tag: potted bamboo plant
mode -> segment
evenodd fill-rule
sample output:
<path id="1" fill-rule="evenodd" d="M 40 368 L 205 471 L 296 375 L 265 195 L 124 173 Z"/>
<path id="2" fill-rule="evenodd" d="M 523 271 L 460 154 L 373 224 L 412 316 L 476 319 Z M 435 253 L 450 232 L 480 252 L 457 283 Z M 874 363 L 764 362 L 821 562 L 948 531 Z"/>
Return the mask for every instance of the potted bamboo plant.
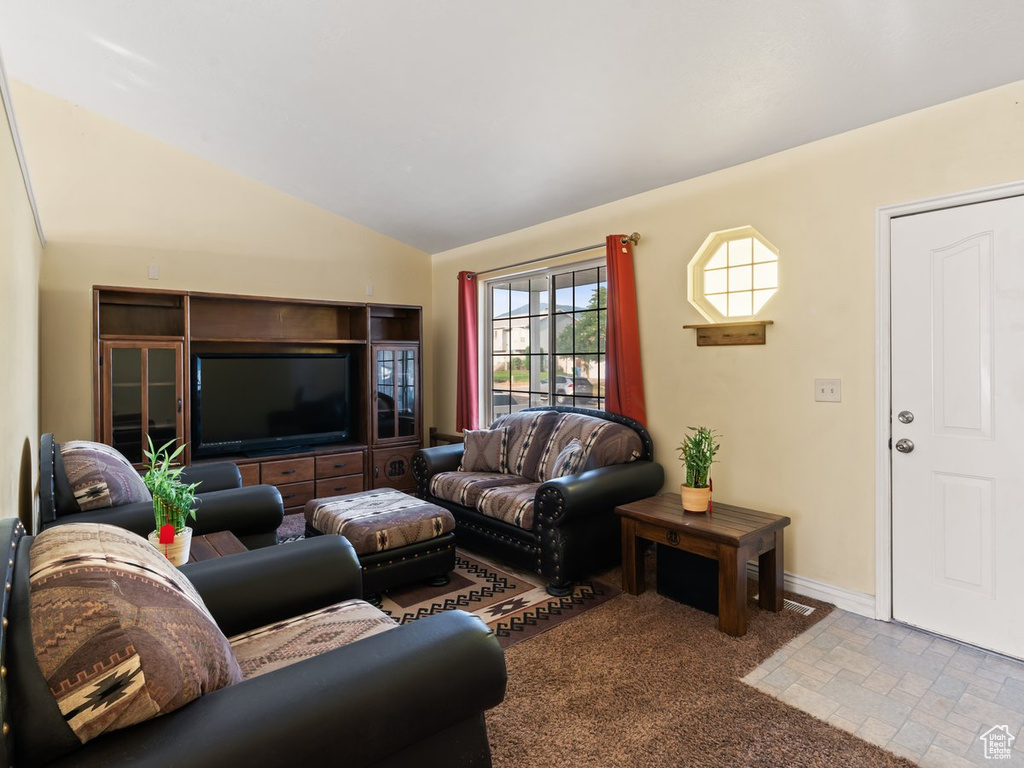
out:
<path id="1" fill-rule="evenodd" d="M 716 441 L 719 435 L 708 427 L 687 427 L 691 432 L 679 446 L 679 458 L 685 467 L 686 479 L 680 490 L 684 512 L 703 513 L 708 511 L 711 497 L 710 470 L 720 446 Z"/>
<path id="2" fill-rule="evenodd" d="M 196 516 L 194 505 L 196 489 L 200 483 L 186 484 L 179 479 L 183 468 L 175 461 L 185 448 L 184 443 L 171 453 L 174 439 L 157 449 L 149 437 L 149 450 L 142 451 L 147 461 L 144 483 L 152 494 L 155 523 L 155 530 L 148 535 L 149 541 L 161 551 L 173 565 L 180 566 L 188 562 L 192 533 L 192 529 L 186 525 L 189 518 L 194 520 Z"/>

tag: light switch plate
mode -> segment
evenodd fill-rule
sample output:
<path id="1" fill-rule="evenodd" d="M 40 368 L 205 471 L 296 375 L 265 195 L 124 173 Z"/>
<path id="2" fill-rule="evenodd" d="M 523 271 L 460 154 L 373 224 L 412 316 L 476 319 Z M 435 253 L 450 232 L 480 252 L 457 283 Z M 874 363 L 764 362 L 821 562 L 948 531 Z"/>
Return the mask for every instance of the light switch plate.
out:
<path id="1" fill-rule="evenodd" d="M 841 379 L 835 378 L 818 378 L 814 380 L 815 392 L 815 401 L 820 402 L 841 402 Z"/>

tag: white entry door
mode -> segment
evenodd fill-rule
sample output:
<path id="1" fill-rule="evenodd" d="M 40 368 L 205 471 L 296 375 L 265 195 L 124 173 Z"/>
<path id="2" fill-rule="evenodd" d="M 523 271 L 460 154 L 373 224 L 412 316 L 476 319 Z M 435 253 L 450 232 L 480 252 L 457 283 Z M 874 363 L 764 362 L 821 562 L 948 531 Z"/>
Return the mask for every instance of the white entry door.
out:
<path id="1" fill-rule="evenodd" d="M 902 217 L 891 221 L 891 333 L 893 617 L 899 621 L 1015 657 L 1024 658 L 1024 198 L 1017 197 Z"/>

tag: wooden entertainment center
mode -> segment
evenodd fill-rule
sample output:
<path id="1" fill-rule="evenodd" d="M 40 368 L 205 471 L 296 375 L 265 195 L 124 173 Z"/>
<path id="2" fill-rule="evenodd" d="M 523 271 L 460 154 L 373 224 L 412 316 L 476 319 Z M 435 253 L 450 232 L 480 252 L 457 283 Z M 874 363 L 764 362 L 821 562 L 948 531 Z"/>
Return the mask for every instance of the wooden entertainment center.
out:
<path id="1" fill-rule="evenodd" d="M 421 373 L 422 307 L 405 305 L 366 304 L 100 286 L 93 287 L 95 439 L 115 447 L 138 464 L 148 435 L 157 446 L 173 438 L 188 443 L 190 436 L 191 357 L 196 354 L 227 353 L 350 354 L 355 363 L 358 400 L 352 442 L 301 448 L 287 454 L 254 457 L 241 455 L 217 457 L 238 463 L 245 484 L 273 484 L 281 490 L 287 513 L 298 512 L 310 498 L 348 493 L 375 487 L 415 488 L 410 459 L 422 443 L 422 404 Z M 185 462 L 191 463 L 190 447 L 186 448 Z"/>

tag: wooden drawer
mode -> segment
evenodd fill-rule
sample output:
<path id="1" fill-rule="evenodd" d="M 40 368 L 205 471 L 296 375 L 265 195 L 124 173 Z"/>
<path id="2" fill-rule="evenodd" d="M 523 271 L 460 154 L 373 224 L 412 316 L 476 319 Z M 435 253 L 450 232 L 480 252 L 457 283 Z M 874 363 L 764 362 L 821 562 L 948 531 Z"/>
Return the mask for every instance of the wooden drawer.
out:
<path id="1" fill-rule="evenodd" d="M 330 478 L 353 474 L 362 474 L 364 470 L 364 454 L 360 451 L 335 454 L 316 457 L 316 476 L 318 480 L 326 478 Z"/>
<path id="2" fill-rule="evenodd" d="M 295 483 L 314 480 L 315 474 L 315 463 L 313 457 L 308 458 L 263 462 L 261 466 L 261 481 L 266 484 L 279 485 L 286 483 Z"/>
<path id="3" fill-rule="evenodd" d="M 243 486 L 252 486 L 260 484 L 260 466 L 257 462 L 252 464 L 246 464 L 238 465 L 242 480 Z"/>
<path id="4" fill-rule="evenodd" d="M 290 510 L 295 511 L 301 510 L 304 506 L 306 502 L 314 498 L 315 483 L 311 481 L 306 482 L 294 483 L 276 485 L 281 494 L 286 513 Z"/>
<path id="5" fill-rule="evenodd" d="M 331 478 L 316 481 L 316 498 L 322 498 L 348 494 L 365 490 L 362 474 L 343 477 Z"/>

